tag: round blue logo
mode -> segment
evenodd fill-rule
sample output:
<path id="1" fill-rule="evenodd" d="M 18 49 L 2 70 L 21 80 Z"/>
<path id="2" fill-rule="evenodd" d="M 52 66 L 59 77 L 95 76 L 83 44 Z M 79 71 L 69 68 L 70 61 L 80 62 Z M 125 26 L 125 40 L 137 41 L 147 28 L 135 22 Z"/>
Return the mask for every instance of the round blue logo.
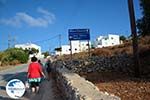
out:
<path id="1" fill-rule="evenodd" d="M 14 99 L 18 99 L 24 95 L 25 91 L 25 86 L 23 82 L 17 79 L 13 79 L 9 81 L 6 86 L 6 91 L 9 96 Z"/>

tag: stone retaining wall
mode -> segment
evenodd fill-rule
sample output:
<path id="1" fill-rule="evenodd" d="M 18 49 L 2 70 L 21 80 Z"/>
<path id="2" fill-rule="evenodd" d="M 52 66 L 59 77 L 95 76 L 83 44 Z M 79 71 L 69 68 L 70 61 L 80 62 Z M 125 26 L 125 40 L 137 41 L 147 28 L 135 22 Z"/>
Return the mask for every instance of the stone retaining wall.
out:
<path id="1" fill-rule="evenodd" d="M 133 60 L 132 56 L 125 54 L 122 54 L 118 55 L 109 57 L 105 57 L 101 56 L 102 57 L 97 56 L 96 58 L 96 56 L 88 58 L 82 59 L 73 60 L 72 62 L 70 61 L 64 61 L 65 67 L 72 71 L 76 73 L 85 72 L 94 72 L 109 71 L 116 71 L 128 73 L 133 73 Z"/>
<path id="2" fill-rule="evenodd" d="M 61 62 L 53 64 L 53 70 L 55 73 L 55 77 L 57 85 L 59 89 L 63 94 L 65 100 L 120 100 L 120 98 L 116 96 L 109 94 L 106 92 L 104 93 L 99 91 L 99 90 L 95 85 L 88 81 L 76 74 L 71 72 L 66 68 L 63 66 L 62 62 L 60 63 Z M 54 67 L 55 65 L 55 69 Z"/>

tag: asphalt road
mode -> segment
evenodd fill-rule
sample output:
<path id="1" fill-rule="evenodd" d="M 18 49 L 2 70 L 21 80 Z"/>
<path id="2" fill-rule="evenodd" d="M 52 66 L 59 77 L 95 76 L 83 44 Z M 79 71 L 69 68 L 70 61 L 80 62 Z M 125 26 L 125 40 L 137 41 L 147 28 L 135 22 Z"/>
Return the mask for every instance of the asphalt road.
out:
<path id="1" fill-rule="evenodd" d="M 24 84 L 27 80 L 27 66 L 29 65 L 25 64 L 24 65 L 14 66 L 13 68 L 1 71 L 0 72 L 0 100 L 14 100 L 12 99 L 8 96 L 6 92 L 5 87 L 8 81 L 12 79 L 18 79 L 24 82 Z M 54 91 L 56 91 L 56 89 L 54 85 L 52 80 L 49 80 L 49 81 L 45 79 L 45 81 L 44 79 L 40 85 L 40 89 L 39 93 L 35 94 L 36 93 L 31 93 L 30 89 L 26 89 L 26 91 L 23 97 L 19 99 L 22 100 L 62 100 L 62 98 L 58 95 L 59 94 L 55 95 Z"/>
<path id="2" fill-rule="evenodd" d="M 27 66 L 27 64 L 23 64 L 25 65 L 13 66 L 13 67 L 6 70 L 4 70 L 0 71 L 0 100 L 11 100 L 9 96 L 8 96 L 6 92 L 5 87 L 8 81 L 10 81 L 12 79 L 18 79 L 24 82 L 27 80 L 26 73 L 28 64 Z"/>

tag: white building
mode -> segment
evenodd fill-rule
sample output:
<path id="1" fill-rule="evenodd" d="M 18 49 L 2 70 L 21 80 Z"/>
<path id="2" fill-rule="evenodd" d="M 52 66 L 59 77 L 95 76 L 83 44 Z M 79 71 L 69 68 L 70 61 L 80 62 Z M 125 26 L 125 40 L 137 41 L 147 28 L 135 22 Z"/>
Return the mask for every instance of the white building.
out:
<path id="1" fill-rule="evenodd" d="M 55 51 L 55 54 L 58 55 L 66 54 L 70 54 L 70 45 L 62 45 L 61 47 L 61 51 Z"/>
<path id="2" fill-rule="evenodd" d="M 110 34 L 107 36 L 100 36 L 96 39 L 95 44 L 94 44 L 96 48 L 108 47 L 109 46 L 119 45 L 120 43 L 120 39 L 119 35 L 114 35 Z"/>
<path id="3" fill-rule="evenodd" d="M 35 44 L 29 43 L 25 43 L 27 44 L 19 44 L 15 45 L 15 48 L 21 48 L 25 50 L 26 49 L 31 50 L 29 49 L 34 48 L 38 50 L 39 52 L 35 54 L 31 54 L 29 55 L 30 57 L 35 56 L 39 58 L 43 58 L 44 57 L 41 52 L 41 47 Z"/>
<path id="4" fill-rule="evenodd" d="M 75 41 L 71 41 L 72 48 L 72 52 L 73 54 L 75 53 L 84 52 L 82 51 L 87 51 L 88 49 L 88 41 L 81 41 L 77 40 Z M 61 48 L 61 52 L 57 51 L 56 50 L 55 54 L 58 55 L 70 54 L 70 45 L 62 45 Z M 91 45 L 91 42 L 89 42 L 89 45 Z"/>

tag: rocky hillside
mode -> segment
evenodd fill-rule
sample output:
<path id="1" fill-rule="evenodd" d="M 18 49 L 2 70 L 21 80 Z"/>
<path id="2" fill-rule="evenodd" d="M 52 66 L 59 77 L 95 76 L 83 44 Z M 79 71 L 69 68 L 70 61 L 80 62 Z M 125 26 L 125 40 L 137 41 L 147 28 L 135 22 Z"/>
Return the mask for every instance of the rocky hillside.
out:
<path id="1" fill-rule="evenodd" d="M 139 50 L 140 64 L 141 78 L 136 78 L 132 77 L 134 73 L 133 66 L 133 62 L 132 45 L 131 41 L 126 41 L 124 44 L 112 47 L 103 48 L 99 49 L 95 49 L 91 50 L 91 57 L 89 57 L 87 52 L 83 52 L 78 54 L 74 54 L 72 59 L 74 60 L 70 61 L 70 56 L 68 55 L 63 56 L 60 58 L 65 66 L 70 70 L 79 74 L 88 80 L 94 83 L 100 90 L 101 91 L 111 93 L 121 97 L 121 100 L 149 100 L 150 96 L 150 91 L 149 93 L 150 87 L 150 60 L 149 62 L 150 56 L 150 37 L 146 37 L 140 38 L 139 43 Z"/>
<path id="2" fill-rule="evenodd" d="M 95 49 L 91 50 L 91 56 L 89 57 L 87 52 L 83 52 L 78 54 L 75 54 L 74 53 L 72 62 L 68 59 L 70 59 L 70 56 L 68 55 L 62 56 L 61 58 L 65 63 L 67 68 L 75 72 L 80 73 L 86 72 L 88 73 L 92 72 L 113 71 L 121 72 L 132 75 L 133 73 L 134 75 L 133 61 L 132 46 L 131 39 L 129 42 L 129 40 L 122 44 L 117 46 L 104 48 Z M 150 77 L 150 65 L 149 61 L 150 57 L 150 37 L 147 36 L 147 37 L 140 38 L 139 43 L 139 49 L 140 65 L 141 75 L 142 73 L 143 77 Z"/>

